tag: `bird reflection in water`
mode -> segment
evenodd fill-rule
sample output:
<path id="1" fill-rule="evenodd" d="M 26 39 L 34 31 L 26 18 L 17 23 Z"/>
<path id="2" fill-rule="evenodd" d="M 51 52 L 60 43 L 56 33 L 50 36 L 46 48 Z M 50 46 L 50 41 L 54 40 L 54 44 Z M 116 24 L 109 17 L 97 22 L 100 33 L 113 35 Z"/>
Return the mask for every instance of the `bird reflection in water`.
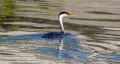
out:
<path id="1" fill-rule="evenodd" d="M 65 41 L 66 37 L 61 37 L 59 41 L 58 50 L 58 59 L 61 60 L 70 60 L 81 61 L 86 62 L 90 60 L 86 57 L 86 55 L 91 53 L 87 52 L 80 52 L 80 48 L 81 50 L 83 49 L 78 47 L 79 42 L 76 40 L 69 38 L 70 40 L 70 42 L 67 42 Z M 74 41 L 71 41 L 72 40 Z"/>
<path id="2" fill-rule="evenodd" d="M 63 37 L 61 38 L 60 39 L 58 49 L 59 50 L 58 53 L 58 59 L 61 60 L 62 60 L 62 50 L 64 50 L 64 46 L 63 41 L 64 37 Z"/>

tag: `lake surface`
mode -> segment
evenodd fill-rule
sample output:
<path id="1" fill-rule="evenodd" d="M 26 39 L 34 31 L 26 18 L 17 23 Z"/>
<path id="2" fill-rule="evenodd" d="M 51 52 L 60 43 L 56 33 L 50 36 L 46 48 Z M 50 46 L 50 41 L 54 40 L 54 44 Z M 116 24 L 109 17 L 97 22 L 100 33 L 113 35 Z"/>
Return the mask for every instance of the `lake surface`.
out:
<path id="1" fill-rule="evenodd" d="M 85 0 L 87 1 L 81 0 L 72 0 L 74 1 L 68 0 L 62 0 L 58 1 L 54 0 L 47 0 L 43 1 L 16 1 L 16 9 L 14 17 L 10 17 L 6 18 L 10 21 L 7 21 L 3 23 L 4 29 L 0 28 L 0 47 L 1 63 L 5 61 L 6 61 L 6 64 L 14 63 L 19 64 L 36 64 L 43 63 L 50 64 L 48 63 L 55 64 L 119 64 L 120 62 L 120 11 L 120 4 L 119 0 L 95 0 L 97 1 L 91 0 Z M 77 14 L 77 16 L 64 18 L 64 25 L 66 33 L 66 35 L 62 38 L 42 38 L 43 35 L 50 32 L 59 32 L 59 27 L 58 14 L 62 11 L 68 11 L 66 12 Z M 11 21 L 8 19 L 14 19 Z M 32 61 L 34 62 L 29 62 Z"/>

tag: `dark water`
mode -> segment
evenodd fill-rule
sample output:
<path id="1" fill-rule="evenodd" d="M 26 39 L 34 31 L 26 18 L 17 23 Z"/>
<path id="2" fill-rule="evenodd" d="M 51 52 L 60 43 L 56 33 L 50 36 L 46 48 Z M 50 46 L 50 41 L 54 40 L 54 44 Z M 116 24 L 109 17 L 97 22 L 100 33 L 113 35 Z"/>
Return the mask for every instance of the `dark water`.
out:
<path id="1" fill-rule="evenodd" d="M 41 42 L 40 41 L 40 40 L 44 40 L 49 41 L 57 40 L 57 41 L 54 46 L 51 46 L 38 49 L 34 50 L 30 50 L 29 52 L 39 53 L 49 55 L 55 57 L 56 57 L 61 60 L 72 60 L 77 61 L 88 62 L 89 60 L 89 58 L 87 58 L 87 55 L 90 55 L 90 51 L 89 53 L 86 48 L 83 48 L 78 46 L 80 43 L 80 41 L 72 38 L 70 38 L 77 35 L 74 34 L 66 33 L 65 37 L 61 37 L 57 38 L 59 37 L 53 38 L 44 38 L 42 37 L 46 34 L 45 33 L 43 34 L 39 34 L 27 35 L 17 36 L 2 38 L 1 37 L 0 42 L 4 43 L 5 42 L 13 42 L 17 41 L 26 40 L 33 41 L 33 40 Z M 48 44 L 52 43 L 53 42 L 48 42 Z"/>
<path id="2" fill-rule="evenodd" d="M 4 22 L 3 25 L 6 30 L 2 30 L 1 32 L 7 32 L 5 33 L 15 30 L 21 31 L 25 31 L 34 32 L 32 31 L 40 32 L 39 34 L 21 35 L 14 36 L 6 35 L 1 35 L 0 38 L 0 43 L 12 42 L 23 41 L 37 41 L 43 43 L 42 41 L 44 41 L 44 43 L 48 44 L 52 43 L 53 45 L 42 47 L 36 49 L 26 50 L 26 52 L 38 54 L 42 54 L 47 56 L 51 56 L 60 60 L 71 60 L 77 62 L 85 62 L 89 64 L 89 62 L 93 62 L 97 64 L 96 62 L 99 62 L 111 64 L 119 64 L 120 58 L 120 16 L 119 9 L 120 9 L 118 1 L 111 1 L 113 0 L 107 1 L 98 1 L 100 0 L 94 1 L 81 1 L 77 0 L 73 1 L 65 0 L 64 2 L 62 1 L 56 1 L 52 0 L 54 1 L 36 2 L 31 2 L 17 1 L 17 9 L 16 16 L 6 18 L 9 19 L 14 18 L 14 22 Z M 57 19 L 58 18 L 57 16 L 60 11 L 64 11 L 64 10 L 69 12 L 77 14 L 77 16 L 76 17 L 64 18 L 64 26 L 66 30 L 67 34 L 65 37 L 61 38 L 50 38 L 46 39 L 41 37 L 46 33 L 51 32 L 59 32 L 59 23 Z M 65 4 L 65 2 L 69 2 L 69 4 Z M 56 41 L 56 43 L 52 42 L 55 41 Z M 63 5 L 64 3 L 64 6 L 60 6 Z"/>

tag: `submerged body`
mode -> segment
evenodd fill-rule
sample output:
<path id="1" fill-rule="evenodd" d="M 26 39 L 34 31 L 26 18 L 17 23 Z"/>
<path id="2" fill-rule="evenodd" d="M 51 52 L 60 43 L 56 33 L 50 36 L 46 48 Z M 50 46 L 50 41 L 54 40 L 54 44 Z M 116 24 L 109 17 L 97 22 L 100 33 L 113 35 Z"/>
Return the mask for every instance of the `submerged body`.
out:
<path id="1" fill-rule="evenodd" d="M 50 32 L 48 33 L 47 33 L 43 36 L 41 37 L 44 38 L 60 38 L 65 36 L 65 34 L 61 32 Z"/>

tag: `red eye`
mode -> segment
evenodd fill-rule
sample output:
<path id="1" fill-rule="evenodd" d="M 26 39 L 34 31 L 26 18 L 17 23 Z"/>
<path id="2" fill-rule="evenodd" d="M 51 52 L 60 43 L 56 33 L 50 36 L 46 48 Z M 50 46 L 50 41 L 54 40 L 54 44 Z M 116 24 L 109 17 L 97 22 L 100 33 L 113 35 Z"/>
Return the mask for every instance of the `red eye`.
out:
<path id="1" fill-rule="evenodd" d="M 70 15 L 68 14 L 70 13 L 66 12 L 67 15 Z"/>

